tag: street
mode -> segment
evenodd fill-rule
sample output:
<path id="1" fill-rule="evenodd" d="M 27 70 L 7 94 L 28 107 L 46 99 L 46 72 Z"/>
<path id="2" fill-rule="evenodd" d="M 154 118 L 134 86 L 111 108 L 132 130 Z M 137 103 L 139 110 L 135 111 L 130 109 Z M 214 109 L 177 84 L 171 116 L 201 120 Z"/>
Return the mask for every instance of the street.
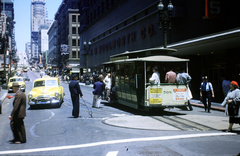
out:
<path id="1" fill-rule="evenodd" d="M 27 135 L 27 143 L 23 144 L 9 144 L 8 140 L 12 139 L 12 133 L 10 128 L 8 116 L 11 112 L 13 99 L 5 99 L 0 117 L 0 155 L 69 155 L 114 156 L 137 155 L 142 156 L 149 155 L 196 156 L 200 155 L 213 156 L 235 156 L 240 154 L 240 125 L 233 125 L 234 132 L 230 133 L 225 132 L 228 126 L 228 117 L 221 111 L 212 110 L 211 113 L 206 113 L 203 108 L 193 107 L 193 111 L 184 110 L 179 108 L 167 109 L 162 112 L 143 112 L 116 104 L 110 104 L 103 100 L 99 109 L 91 107 L 93 96 L 91 87 L 87 86 L 80 86 L 83 93 L 83 99 L 80 99 L 80 118 L 72 118 L 72 104 L 67 82 L 60 82 L 64 88 L 65 92 L 64 102 L 60 108 L 42 108 L 30 109 L 27 103 L 27 115 L 24 121 Z M 39 73 L 29 71 L 23 75 L 28 75 L 31 80 L 26 83 L 26 96 L 31 91 L 34 79 L 41 77 Z M 14 95 L 14 93 L 9 93 L 9 95 Z"/>

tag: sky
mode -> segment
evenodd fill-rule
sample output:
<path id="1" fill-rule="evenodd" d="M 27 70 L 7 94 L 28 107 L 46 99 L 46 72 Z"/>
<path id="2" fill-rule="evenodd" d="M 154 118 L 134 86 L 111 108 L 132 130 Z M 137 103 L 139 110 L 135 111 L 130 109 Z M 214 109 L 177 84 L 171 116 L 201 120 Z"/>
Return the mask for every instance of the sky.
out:
<path id="1" fill-rule="evenodd" d="M 30 13 L 31 7 L 31 0 L 14 0 L 14 21 L 16 22 L 15 27 L 15 38 L 17 45 L 17 50 L 20 52 L 24 52 L 25 50 L 25 44 L 28 42 L 30 42 L 31 33 L 30 32 L 30 17 L 31 11 Z M 48 19 L 50 20 L 54 20 L 55 13 L 56 13 L 62 1 L 63 0 L 46 0 L 46 3 L 48 15 Z"/>

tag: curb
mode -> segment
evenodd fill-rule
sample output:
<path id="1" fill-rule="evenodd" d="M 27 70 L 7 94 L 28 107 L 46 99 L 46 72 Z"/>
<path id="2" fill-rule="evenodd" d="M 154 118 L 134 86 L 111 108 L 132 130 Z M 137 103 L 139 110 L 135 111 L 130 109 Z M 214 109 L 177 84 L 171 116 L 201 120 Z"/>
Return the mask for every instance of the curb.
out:
<path id="1" fill-rule="evenodd" d="M 211 106 L 211 107 L 212 110 L 216 110 L 224 112 L 225 110 L 225 108 L 223 107 Z M 204 106 L 205 105 L 196 103 L 192 103 L 190 104 L 197 107 L 201 107 L 204 108 Z"/>

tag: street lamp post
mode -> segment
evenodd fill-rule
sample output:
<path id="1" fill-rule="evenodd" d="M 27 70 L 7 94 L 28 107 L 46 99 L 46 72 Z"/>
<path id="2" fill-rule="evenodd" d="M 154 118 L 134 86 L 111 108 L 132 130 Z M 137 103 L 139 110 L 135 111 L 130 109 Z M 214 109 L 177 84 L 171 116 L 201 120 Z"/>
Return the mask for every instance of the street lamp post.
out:
<path id="1" fill-rule="evenodd" d="M 166 10 L 164 10 L 164 6 L 162 2 L 162 0 L 160 0 L 160 1 L 157 7 L 158 7 L 159 13 L 159 27 L 160 31 L 163 25 L 164 33 L 164 48 L 167 48 L 167 32 L 168 28 L 170 31 L 171 27 L 171 22 L 172 14 L 173 6 L 171 2 L 171 0 L 170 0 Z"/>
<path id="2" fill-rule="evenodd" d="M 86 66 L 87 70 L 86 68 L 87 72 L 86 79 L 89 79 L 88 74 L 88 57 L 91 43 L 90 41 L 88 42 L 85 41 L 83 42 L 84 46 L 84 50 L 86 50 Z M 88 83 L 86 80 L 85 84 L 89 84 L 89 80 Z"/>

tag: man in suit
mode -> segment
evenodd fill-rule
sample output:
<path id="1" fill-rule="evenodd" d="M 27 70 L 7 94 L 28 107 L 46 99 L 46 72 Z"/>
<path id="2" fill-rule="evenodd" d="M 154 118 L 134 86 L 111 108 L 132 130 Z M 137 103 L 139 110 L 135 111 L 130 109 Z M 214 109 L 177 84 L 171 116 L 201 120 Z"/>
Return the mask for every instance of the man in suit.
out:
<path id="1" fill-rule="evenodd" d="M 23 119 L 25 118 L 26 114 L 26 95 L 20 90 L 18 82 L 15 82 L 12 84 L 13 92 L 17 94 L 15 94 L 15 98 L 13 102 L 13 109 L 10 116 L 9 117 L 10 121 L 11 129 L 13 133 L 14 138 L 13 140 L 9 140 L 10 143 L 20 144 L 21 143 L 26 143 L 26 135 L 24 123 Z"/>
<path id="2" fill-rule="evenodd" d="M 79 84 L 77 80 L 78 79 L 78 75 L 76 74 L 74 74 L 72 78 L 73 78 L 71 82 L 69 84 L 69 88 L 71 95 L 72 103 L 73 105 L 72 116 L 74 116 L 74 118 L 78 118 L 79 116 L 79 95 L 80 95 L 82 99 L 83 97 L 83 95 L 80 88 Z"/>
<path id="3" fill-rule="evenodd" d="M 93 87 L 94 89 L 93 93 L 94 95 L 93 99 L 93 103 L 92 107 L 95 108 L 99 108 L 101 98 L 100 100 L 100 96 L 102 96 L 102 93 L 104 89 L 104 86 L 102 82 L 100 82 L 100 78 L 98 76 L 97 81 L 98 82 L 95 82 Z"/>

